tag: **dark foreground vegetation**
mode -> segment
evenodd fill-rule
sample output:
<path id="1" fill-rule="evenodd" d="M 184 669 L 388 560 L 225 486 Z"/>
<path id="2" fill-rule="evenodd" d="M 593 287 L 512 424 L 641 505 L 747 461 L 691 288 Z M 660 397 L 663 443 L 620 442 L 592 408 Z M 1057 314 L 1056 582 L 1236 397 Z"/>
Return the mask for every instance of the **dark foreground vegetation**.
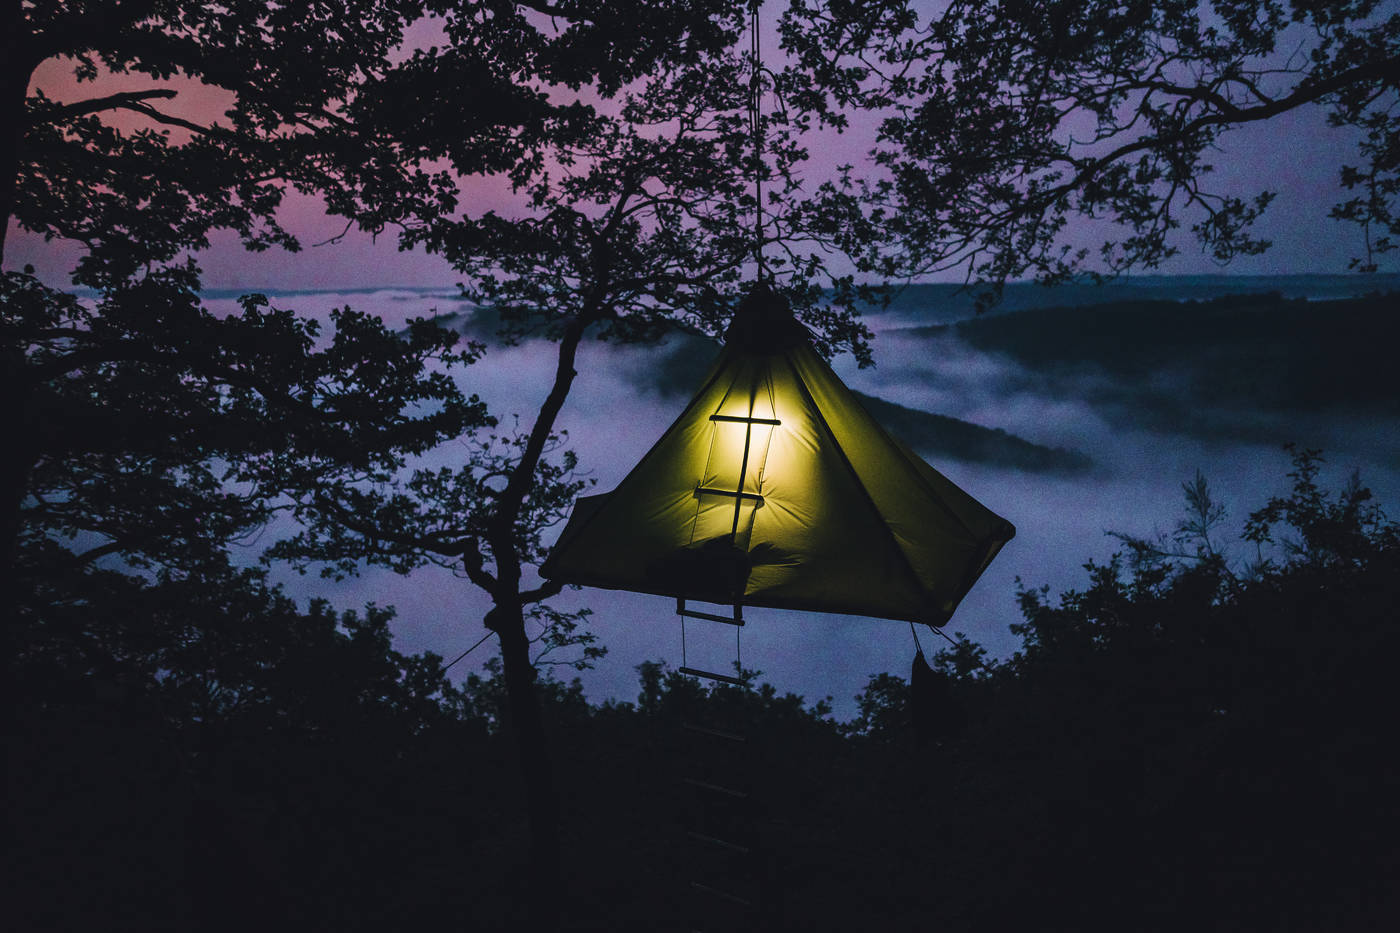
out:
<path id="1" fill-rule="evenodd" d="M 757 929 L 1376 930 L 1400 914 L 1400 777 L 1391 765 L 1400 588 L 1400 533 L 1356 483 L 1332 494 L 1318 487 L 1316 455 L 1297 453 L 1289 491 L 1253 513 L 1244 530 L 1251 563 L 1220 547 L 1214 533 L 1223 514 L 1202 480 L 1187 485 L 1188 517 L 1162 541 L 1125 538 L 1121 557 L 1088 567 L 1086 587 L 1053 600 L 1041 589 L 1022 592 L 1021 651 L 996 662 L 967 640 L 939 653 L 911 708 L 908 682 L 887 673 L 871 677 L 851 723 L 768 685 L 707 691 L 660 664 L 642 664 L 637 702 L 590 705 L 576 683 L 542 680 L 549 734 L 559 763 L 568 930 L 681 930 L 693 922 L 684 884 L 697 873 L 758 897 Z M 530 879 L 507 699 L 497 665 L 455 687 L 441 676 L 441 659 L 394 652 L 385 609 L 338 617 L 322 604 L 300 608 L 253 574 L 212 563 L 204 574 L 172 579 L 87 575 L 84 592 L 51 601 L 22 635 L 20 734 L 10 766 L 12 930 L 166 929 L 491 930 L 518 928 Z M 754 790 L 755 807 L 714 817 L 757 843 L 754 857 L 707 868 L 682 831 L 697 815 L 679 780 L 716 762 L 681 723 L 700 719 L 749 734 L 747 752 L 718 770 Z"/>

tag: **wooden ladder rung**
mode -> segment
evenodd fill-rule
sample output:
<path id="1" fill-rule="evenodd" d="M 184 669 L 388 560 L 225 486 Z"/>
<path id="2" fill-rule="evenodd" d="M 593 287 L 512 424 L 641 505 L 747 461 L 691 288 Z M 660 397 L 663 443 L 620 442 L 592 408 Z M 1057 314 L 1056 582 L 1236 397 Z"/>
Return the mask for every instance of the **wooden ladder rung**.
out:
<path id="1" fill-rule="evenodd" d="M 710 487 L 696 486 L 693 497 L 698 498 L 703 494 L 716 495 L 723 497 L 754 501 L 762 505 L 765 501 L 765 497 L 761 494 L 721 489 Z"/>
<path id="2" fill-rule="evenodd" d="M 742 854 L 747 854 L 751 851 L 749 847 L 735 843 L 716 837 L 701 833 L 692 830 L 687 833 L 691 838 L 704 843 L 733 851 Z"/>
<path id="3" fill-rule="evenodd" d="M 681 608 L 675 612 L 681 616 L 706 620 L 737 626 L 744 626 L 745 622 L 742 617 L 730 617 L 691 609 Z"/>
<path id="4" fill-rule="evenodd" d="M 739 896 L 705 884 L 695 881 L 690 882 L 691 887 L 697 890 L 720 898 L 745 907 L 753 907 L 752 903 L 748 900 Z"/>
<path id="5" fill-rule="evenodd" d="M 709 782 L 688 777 L 684 777 L 683 782 L 690 786 L 739 799 L 746 799 L 750 797 L 748 793 Z"/>
<path id="6" fill-rule="evenodd" d="M 694 668 L 682 666 L 677 669 L 679 673 L 691 675 L 713 680 L 738 686 L 747 686 L 746 682 L 740 678 L 734 676 L 701 670 Z"/>
<path id="7" fill-rule="evenodd" d="M 738 743 L 747 742 L 747 738 L 740 734 L 691 723 L 683 723 L 683 728 L 691 732 Z"/>
<path id="8" fill-rule="evenodd" d="M 774 419 L 750 417 L 716 414 L 712 414 L 709 419 L 713 422 L 744 423 L 745 424 L 759 424 L 773 426 L 779 426 L 782 422 L 778 419 Z"/>

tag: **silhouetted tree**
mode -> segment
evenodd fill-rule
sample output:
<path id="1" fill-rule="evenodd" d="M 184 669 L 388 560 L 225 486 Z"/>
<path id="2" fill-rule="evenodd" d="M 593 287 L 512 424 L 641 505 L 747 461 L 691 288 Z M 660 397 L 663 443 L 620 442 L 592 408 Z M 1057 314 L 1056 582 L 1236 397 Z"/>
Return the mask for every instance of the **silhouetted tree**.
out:
<path id="1" fill-rule="evenodd" d="M 797 208 L 804 118 L 785 110 L 766 118 L 766 159 L 754 158 L 749 128 L 752 70 L 740 52 L 749 9 L 735 0 L 559 4 L 362 2 L 331 7 L 240 2 L 196 10 L 155 0 L 112 4 L 7 4 L 5 106 L 17 130 L 0 153 L 1 221 L 85 245 L 76 279 L 101 293 L 88 305 L 10 275 L 4 336 L 7 446 L 4 461 L 6 565 L 22 573 L 6 601 L 39 612 L 44 580 L 107 558 L 141 572 L 183 572 L 284 507 L 317 530 L 284 550 L 348 564 L 370 556 L 403 570 L 431 558 L 461 569 L 496 602 L 486 624 L 499 635 L 532 816 L 536 889 L 551 894 L 558 871 L 554 793 L 535 692 L 527 619 L 544 622 L 546 646 L 585 642 L 579 620 L 541 603 L 558 588 L 528 580 L 542 553 L 542 535 L 580 488 L 553 430 L 585 331 L 618 340 L 652 339 L 678 320 L 720 330 L 754 246 L 749 217 L 761 210 L 769 265 L 829 349 L 863 349 L 864 332 L 848 313 L 858 290 L 849 277 L 823 281 L 821 263 L 834 221 Z M 445 254 L 468 276 L 468 294 L 501 313 L 512 336 L 541 333 L 560 342 L 560 365 L 541 412 L 522 433 L 476 434 L 468 468 L 399 476 L 405 457 L 483 424 L 482 410 L 427 366 L 471 360 L 425 324 L 400 343 L 364 317 L 342 313 L 329 347 L 319 348 L 308 324 L 249 299 L 241 316 L 218 320 L 197 303 L 198 267 L 183 258 L 217 230 L 235 230 L 251 248 L 297 247 L 274 213 L 290 188 L 323 197 L 329 211 L 374 232 L 395 225 L 405 240 Z M 40 63 L 71 57 L 80 88 L 111 73 L 149 77 L 151 87 L 60 102 L 26 89 Z M 471 210 L 472 178 L 503 176 L 519 196 L 518 209 L 505 216 Z M 227 94 L 225 114 L 212 120 L 167 108 L 180 92 L 174 77 Z M 406 25 L 425 14 L 438 14 L 443 43 L 394 55 Z M 537 896 L 543 926 L 552 926 L 552 897 Z M 762 206 L 749 190 L 760 174 L 768 192 Z M 835 287 L 835 306 L 818 300 L 822 284 Z M 82 429 L 102 446 L 88 452 Z"/>
<path id="2" fill-rule="evenodd" d="M 344 3 L 273 4 L 250 0 L 195 7 L 166 0 L 38 0 L 5 2 L 0 79 L 0 122 L 5 128 L 0 156 L 0 217 L 35 233 L 79 241 L 85 248 L 77 270 L 79 282 L 97 287 L 124 281 L 148 265 L 172 262 L 189 249 L 206 246 L 212 230 L 234 230 L 253 249 L 299 246 L 274 215 L 291 187 L 342 199 L 355 192 L 369 199 L 402 171 L 392 152 L 348 121 L 346 110 L 360 85 L 385 71 L 408 23 L 425 15 L 430 5 L 418 0 L 350 0 Z M 76 100 L 57 101 L 30 86 L 37 69 L 71 62 Z M 412 185 L 392 184 L 395 197 L 433 197 L 433 180 L 417 176 Z M 182 94 L 198 90 L 208 102 L 185 107 Z M 364 200 L 355 207 L 370 215 L 387 208 Z M 107 92 L 110 77 L 120 76 L 123 91 Z"/>
<path id="3" fill-rule="evenodd" d="M 1213 185 L 1211 150 L 1233 129 L 1309 107 L 1322 107 L 1356 156 L 1338 157 L 1340 181 L 1350 194 L 1330 215 L 1362 225 L 1365 248 L 1352 267 L 1372 271 L 1381 255 L 1395 248 L 1400 216 L 1396 214 L 1400 17 L 1378 0 L 1322 4 L 1268 0 L 1230 0 L 1120 3 L 1089 0 L 983 3 L 822 3 L 797 0 L 783 16 L 783 41 L 802 61 L 794 101 L 820 114 L 830 102 L 872 109 L 882 120 L 873 158 L 888 171 L 882 180 L 829 188 L 828 200 L 897 230 L 899 251 L 885 255 L 888 271 L 925 272 L 956 268 L 997 293 L 1008 279 L 1031 276 L 1054 283 L 1093 269 L 1104 274 L 1155 266 L 1178 249 L 1174 231 L 1185 222 L 1204 251 L 1219 261 L 1261 252 L 1269 245 L 1250 230 L 1274 196 L 1268 189 L 1245 197 Z M 1094 250 L 1067 242 L 1064 232 L 1076 216 L 1110 221 L 1123 232 Z"/>
<path id="4" fill-rule="evenodd" d="M 1384 762 L 1391 673 L 1400 644 L 1393 606 L 1400 593 L 1400 531 L 1355 477 L 1335 493 L 1320 486 L 1318 453 L 1295 449 L 1290 489 L 1248 514 L 1241 548 L 1219 535 L 1224 509 L 1201 476 L 1183 485 L 1187 511 L 1175 529 L 1159 537 L 1120 536 L 1127 550 L 1106 562 L 1089 562 L 1085 585 L 1052 598 L 1044 588 L 1021 591 L 1020 651 L 1002 661 L 973 660 L 961 646 L 939 652 L 932 661 L 950 675 L 952 694 L 970 715 L 967 731 L 936 746 L 917 743 L 904 713 L 906 683 L 900 678 L 878 674 L 860 697 L 869 768 L 883 777 L 883 793 L 905 800 L 906 831 L 921 838 L 921 852 L 907 869 L 889 861 L 886 870 L 906 873 L 913 911 L 923 889 L 952 929 L 1032 923 L 1045 930 L 1123 924 L 1140 930 L 1264 921 L 1301 928 L 1368 929 L 1394 913 L 1395 899 L 1385 881 L 1396 860 L 1395 776 Z M 1003 872 L 984 881 L 983 863 Z"/>
<path id="5" fill-rule="evenodd" d="M 10 225 L 83 244 L 75 281 L 101 291 L 98 301 L 81 302 L 17 273 L 7 273 L 0 336 L 0 386 L 7 401 L 0 424 L 7 442 L 0 456 L 0 556 L 6 607 L 21 599 L 23 586 L 12 574 L 21 537 L 48 548 L 50 535 L 79 536 L 71 562 L 49 566 L 71 571 L 105 555 L 171 558 L 206 550 L 263 521 L 277 483 L 330 481 L 314 475 L 336 456 L 352 475 L 396 445 L 408 452 L 425 437 L 449 436 L 482 419 L 448 379 L 421 371 L 425 362 L 464 362 L 447 334 L 399 341 L 362 316 L 346 313 L 329 352 L 313 353 L 314 326 L 250 300 L 241 316 L 220 320 L 198 304 L 198 270 L 186 254 L 207 245 L 212 230 L 233 230 L 251 248 L 298 247 L 274 214 L 291 187 L 343 199 L 362 191 L 352 210 L 379 217 L 364 198 L 392 187 L 395 205 L 411 204 L 415 192 L 432 198 L 427 176 L 401 174 L 400 164 L 372 133 L 356 129 L 344 112 L 357 87 L 386 67 L 409 19 L 423 15 L 423 4 L 372 0 L 326 6 L 239 2 L 200 9 L 156 0 L 113 3 L 5 3 L 0 170 L 0 238 Z M 69 60 L 78 91 L 93 88 L 89 97 L 58 103 L 30 85 L 37 68 Z M 186 87 L 220 90 L 220 113 L 167 109 Z M 100 81 L 114 74 L 147 82 L 146 89 L 104 93 Z M 443 404 L 442 411 L 397 422 L 418 402 Z M 334 444 L 360 431 L 364 451 Z"/>
<path id="6" fill-rule="evenodd" d="M 429 12 L 423 3 L 269 4 L 260 0 L 197 8 L 155 0 L 113 3 L 4 3 L 1 19 L 0 237 L 11 225 L 84 246 L 74 279 L 96 293 L 82 298 L 50 288 L 26 272 L 6 271 L 0 287 L 0 429 L 0 616 L 3 623 L 3 730 L 7 743 L 24 743 L 15 731 L 43 721 L 53 682 L 80 693 L 75 677 L 162 699 L 171 718 L 209 722 L 247 712 L 273 730 L 340 717 L 367 724 L 395 690 L 375 663 L 394 665 L 381 612 L 366 625 L 341 619 L 366 664 L 309 659 L 336 651 L 335 624 L 324 605 L 302 615 L 255 574 L 228 569 L 227 547 L 258 532 L 298 498 L 400 469 L 406 458 L 488 422 L 480 405 L 457 388 L 454 372 L 476 355 L 458 336 L 419 322 L 396 334 L 376 319 L 342 308 L 326 328 L 248 295 L 234 315 L 216 316 L 199 300 L 199 268 L 187 255 L 208 245 L 211 232 L 233 230 L 250 249 L 298 246 L 275 214 L 290 189 L 323 196 L 330 208 L 378 230 L 402 209 L 425 213 L 443 188 L 351 110 L 361 87 L 387 71 L 408 22 Z M 393 675 L 433 709 L 440 662 L 422 658 Z M 34 71 L 46 62 L 55 74 L 71 63 L 77 99 L 54 100 L 31 88 Z M 182 107 L 188 89 L 207 101 L 212 88 L 217 104 Z M 483 163 L 513 156 L 498 146 L 484 150 Z M 124 89 L 109 93 L 112 74 Z"/>
<path id="7" fill-rule="evenodd" d="M 554 21 L 504 6 L 444 13 L 445 44 L 416 54 L 383 83 L 367 87 L 365 108 L 390 114 L 371 99 L 452 101 L 476 94 L 483 72 L 528 105 L 522 131 L 504 142 L 521 148 L 507 175 L 517 199 L 508 210 L 473 212 L 464 189 L 459 213 L 432 212 L 405 221 L 403 241 L 444 255 L 464 276 L 464 295 L 500 317 L 502 340 L 549 339 L 558 345 L 557 363 L 540 408 L 517 434 L 479 437 L 470 463 L 459 469 L 423 470 L 378 489 L 334 490 L 297 511 L 307 530 L 276 553 L 330 562 L 337 573 L 371 560 L 404 570 L 432 560 L 461 571 L 493 600 L 484 624 L 500 637 L 504 678 L 530 800 L 538 906 L 543 926 L 553 926 L 549 893 L 558 890 L 557 799 L 536 689 L 527 623 L 541 618 L 553 632 L 566 633 L 580 621 L 543 604 L 561 588 L 534 575 L 545 553 L 545 530 L 561 519 L 581 485 L 556 427 L 576 374 L 579 346 L 590 337 L 619 342 L 653 341 L 679 323 L 714 335 L 722 330 L 754 262 L 755 238 L 764 240 L 766 273 L 787 293 L 826 351 L 850 350 L 865 361 L 867 333 L 850 312 L 855 300 L 872 292 L 825 270 L 826 251 L 850 233 L 805 205 L 801 177 L 811 125 L 799 112 L 780 109 L 763 117 L 764 156 L 756 159 L 749 111 L 755 70 L 743 51 L 749 4 L 720 0 L 665 3 L 588 3 L 549 9 Z M 462 177 L 472 172 L 456 123 L 427 119 L 385 125 L 413 158 L 448 161 Z M 760 206 L 753 187 L 759 178 L 765 192 Z"/>

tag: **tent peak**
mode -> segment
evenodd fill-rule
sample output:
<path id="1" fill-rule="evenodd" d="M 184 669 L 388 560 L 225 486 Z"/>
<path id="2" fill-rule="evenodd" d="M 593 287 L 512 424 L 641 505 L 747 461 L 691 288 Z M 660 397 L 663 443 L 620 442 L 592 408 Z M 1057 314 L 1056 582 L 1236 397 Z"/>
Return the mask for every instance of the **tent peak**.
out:
<path id="1" fill-rule="evenodd" d="M 806 329 L 794 318 L 789 301 L 764 282 L 758 282 L 740 302 L 725 336 L 725 344 L 748 353 L 770 354 L 783 351 L 807 341 Z"/>

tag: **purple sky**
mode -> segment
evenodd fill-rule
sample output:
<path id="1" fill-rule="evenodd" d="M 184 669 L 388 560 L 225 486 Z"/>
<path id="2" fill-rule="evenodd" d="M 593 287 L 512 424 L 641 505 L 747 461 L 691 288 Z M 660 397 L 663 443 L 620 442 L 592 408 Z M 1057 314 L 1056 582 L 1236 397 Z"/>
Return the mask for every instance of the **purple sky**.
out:
<path id="1" fill-rule="evenodd" d="M 1266 188 L 1279 194 L 1257 231 L 1275 242 L 1273 248 L 1261 257 L 1246 257 L 1223 269 L 1186 238 L 1177 240 L 1182 252 L 1159 271 L 1168 274 L 1198 274 L 1227 271 L 1236 274 L 1340 273 L 1362 248 L 1360 229 L 1329 220 L 1326 210 L 1343 196 L 1336 179 L 1340 162 L 1356 160 L 1352 133 L 1327 128 L 1322 110 L 1313 107 L 1240 129 L 1226 136 L 1212 163 L 1222 191 L 1248 197 Z M 389 285 L 450 285 L 458 279 L 446 262 L 420 251 L 400 252 L 392 230 L 377 240 L 355 231 L 333 245 L 312 246 L 342 231 L 344 222 L 325 216 L 318 199 L 292 194 L 285 203 L 281 220 L 301 238 L 305 247 L 299 254 L 278 250 L 255 255 L 246 253 L 232 236 L 220 236 L 199 258 L 209 288 L 339 289 Z M 32 264 L 47 281 L 64 282 L 79 254 L 78 244 L 44 241 L 12 227 L 5 257 L 8 269 Z M 106 76 L 94 85 L 75 86 L 68 63 L 53 60 L 40 67 L 32 84 L 57 100 L 74 100 L 95 94 L 153 86 L 142 76 Z M 862 160 L 873 126 L 856 123 L 854 131 L 817 140 L 809 177 L 815 181 L 840 162 Z M 175 88 L 179 94 L 165 109 L 182 116 L 200 117 L 220 109 L 221 93 L 179 79 L 154 83 Z M 507 207 L 508 199 L 498 184 L 482 184 L 465 201 L 475 210 Z M 1083 223 L 1071 228 L 1070 239 L 1095 246 L 1104 229 Z M 413 41 L 431 42 L 432 24 L 424 25 Z M 138 115 L 122 115 L 112 121 L 120 125 L 141 123 Z"/>

